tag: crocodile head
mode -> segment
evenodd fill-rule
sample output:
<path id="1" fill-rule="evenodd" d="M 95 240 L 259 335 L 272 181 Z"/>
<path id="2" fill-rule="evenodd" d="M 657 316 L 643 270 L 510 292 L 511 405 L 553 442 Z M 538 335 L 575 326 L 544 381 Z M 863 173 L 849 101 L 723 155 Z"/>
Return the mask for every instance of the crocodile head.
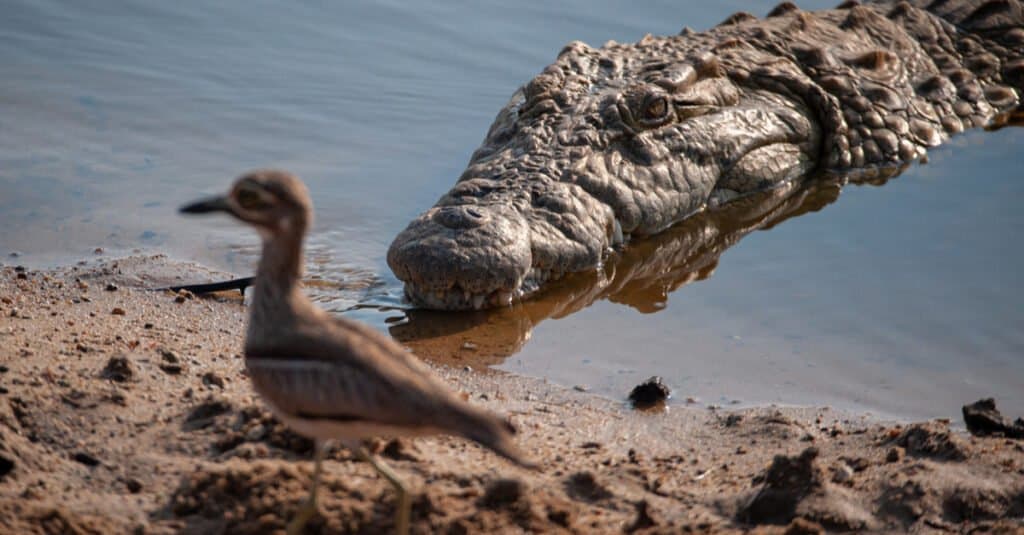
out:
<path id="1" fill-rule="evenodd" d="M 756 76 L 747 71 L 739 75 L 706 51 L 670 49 L 671 39 L 648 37 L 636 44 L 609 44 L 597 50 L 577 41 L 567 46 L 552 65 L 516 92 L 501 111 L 455 186 L 396 237 L 388 252 L 388 265 L 404 283 L 407 296 L 416 305 L 440 309 L 476 309 L 504 305 L 565 274 L 599 267 L 609 252 L 633 236 L 651 235 L 693 214 L 748 193 L 765 190 L 807 174 L 818 162 L 823 144 L 814 106 L 777 72 L 771 83 L 751 83 Z"/>

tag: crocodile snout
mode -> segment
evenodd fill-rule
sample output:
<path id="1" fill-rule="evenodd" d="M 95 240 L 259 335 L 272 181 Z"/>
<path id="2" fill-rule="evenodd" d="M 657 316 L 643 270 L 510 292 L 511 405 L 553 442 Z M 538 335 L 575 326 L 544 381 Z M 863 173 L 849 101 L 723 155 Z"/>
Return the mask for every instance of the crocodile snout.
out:
<path id="1" fill-rule="evenodd" d="M 489 219 L 479 208 L 471 206 L 445 206 L 437 210 L 433 217 L 434 221 L 447 228 L 455 230 L 469 229 L 478 227 L 485 224 Z"/>
<path id="2" fill-rule="evenodd" d="M 508 205 L 447 205 L 432 208 L 415 219 L 395 239 L 388 251 L 387 260 L 390 268 L 404 284 L 407 297 L 416 305 L 435 309 L 456 310 L 478 309 L 509 304 L 517 294 L 531 267 L 532 258 L 528 226 L 522 216 Z"/>

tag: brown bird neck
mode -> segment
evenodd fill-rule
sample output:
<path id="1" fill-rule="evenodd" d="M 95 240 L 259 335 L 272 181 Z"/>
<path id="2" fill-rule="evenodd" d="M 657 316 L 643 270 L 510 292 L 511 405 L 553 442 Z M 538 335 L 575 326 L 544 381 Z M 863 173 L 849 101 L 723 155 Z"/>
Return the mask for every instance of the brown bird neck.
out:
<path id="1" fill-rule="evenodd" d="M 272 308 L 276 309 L 282 306 L 296 306 L 305 299 L 300 289 L 303 272 L 303 258 L 302 247 L 305 230 L 305 224 L 291 226 L 283 230 L 264 236 L 261 256 L 258 267 L 254 291 L 254 309 Z"/>

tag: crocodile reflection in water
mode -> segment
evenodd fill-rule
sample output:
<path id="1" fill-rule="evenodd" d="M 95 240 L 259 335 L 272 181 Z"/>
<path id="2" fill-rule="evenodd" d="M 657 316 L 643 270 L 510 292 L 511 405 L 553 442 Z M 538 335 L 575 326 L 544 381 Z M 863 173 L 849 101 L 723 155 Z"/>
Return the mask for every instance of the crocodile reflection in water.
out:
<path id="1" fill-rule="evenodd" d="M 559 319 L 579 311 L 602 299 L 629 306 L 642 313 L 653 313 L 665 308 L 669 294 L 689 283 L 710 277 L 723 253 L 752 231 L 770 229 L 788 219 L 819 210 L 837 199 L 842 186 L 847 181 L 880 185 L 903 169 L 892 168 L 874 171 L 855 177 L 823 177 L 800 186 L 789 186 L 756 194 L 736 201 L 718 210 L 701 213 L 656 236 L 634 242 L 613 256 L 599 269 L 569 276 L 528 300 L 497 309 L 462 312 L 442 312 L 423 309 L 406 310 L 406 321 L 388 327 L 390 334 L 422 357 L 450 364 L 495 365 L 519 351 L 529 339 L 533 328 L 546 319 Z"/>

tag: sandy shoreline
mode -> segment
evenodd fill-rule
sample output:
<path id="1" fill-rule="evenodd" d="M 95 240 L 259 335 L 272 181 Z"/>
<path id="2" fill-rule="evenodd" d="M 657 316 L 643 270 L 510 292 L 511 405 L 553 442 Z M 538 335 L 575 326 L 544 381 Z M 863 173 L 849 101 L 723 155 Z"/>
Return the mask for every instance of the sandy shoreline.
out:
<path id="1" fill-rule="evenodd" d="M 537 474 L 520 470 L 464 441 L 445 437 L 378 443 L 384 457 L 414 488 L 414 533 L 529 532 L 620 533 L 626 531 L 658 533 L 765 531 L 811 533 L 821 530 L 1018 532 L 1024 527 L 1024 440 L 970 437 L 940 421 L 900 425 L 823 408 L 760 408 L 731 411 L 673 406 L 667 413 L 637 413 L 622 403 L 529 378 L 437 366 L 436 371 L 473 402 L 511 416 L 524 450 L 544 468 Z M 104 264 L 37 271 L 0 270 L 0 533 L 268 533 L 282 529 L 304 496 L 310 470 L 309 443 L 274 422 L 250 390 L 239 354 L 245 310 L 238 298 L 177 299 L 173 294 L 140 289 L 211 277 L 204 269 L 155 257 L 132 257 Z M 342 450 L 331 454 L 318 516 L 311 521 L 310 533 L 374 533 L 390 528 L 394 500 L 389 486 Z"/>

